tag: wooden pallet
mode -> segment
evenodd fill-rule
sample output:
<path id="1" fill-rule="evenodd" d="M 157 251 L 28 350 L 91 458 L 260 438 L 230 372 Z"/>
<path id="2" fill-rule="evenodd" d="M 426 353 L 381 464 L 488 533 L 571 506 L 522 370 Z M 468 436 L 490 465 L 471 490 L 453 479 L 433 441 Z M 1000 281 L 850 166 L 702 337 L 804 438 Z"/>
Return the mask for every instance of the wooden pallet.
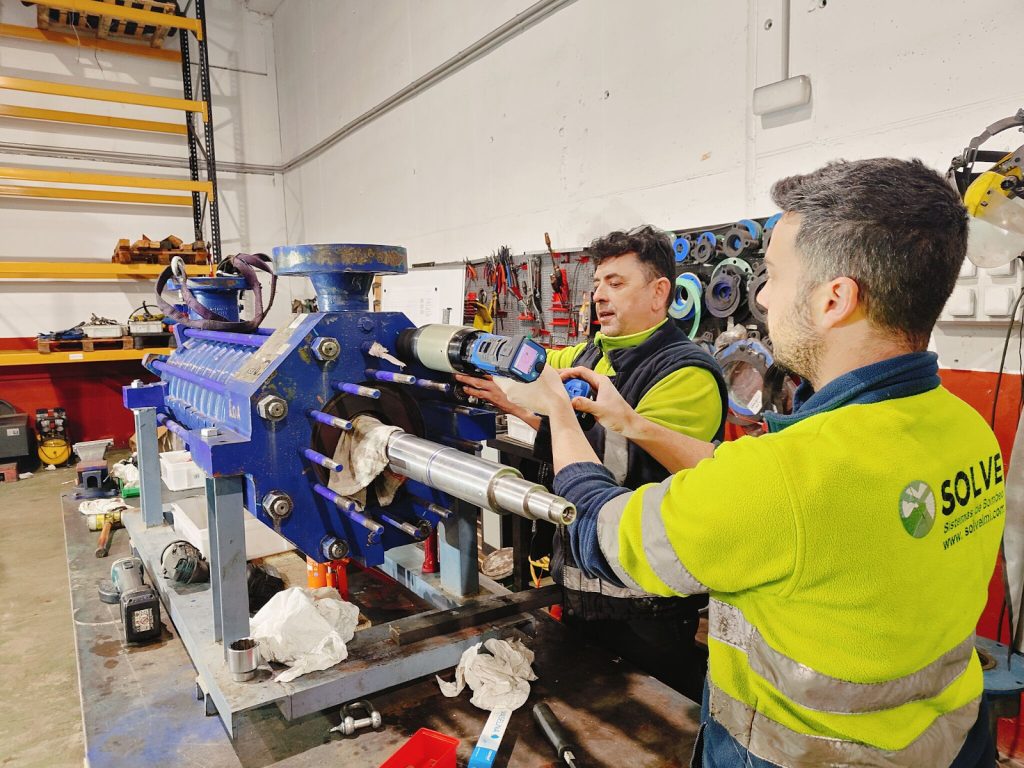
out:
<path id="1" fill-rule="evenodd" d="M 204 242 L 183 243 L 178 237 L 170 236 L 161 241 L 150 240 L 144 237 L 133 243 L 126 239 L 119 240 L 112 257 L 112 262 L 122 264 L 142 263 L 168 265 L 173 257 L 180 256 L 186 264 L 197 265 L 209 264 L 209 253 Z"/>
<path id="2" fill-rule="evenodd" d="M 171 27 L 165 26 L 151 26 L 119 18 L 117 14 L 117 7 L 122 6 L 159 13 L 174 14 L 176 9 L 174 0 L 111 0 L 99 0 L 111 5 L 111 14 L 99 16 L 37 5 L 37 25 L 39 29 L 65 29 L 80 34 L 94 35 L 101 39 L 116 37 L 145 43 L 154 48 L 162 48 Z"/>
<path id="3" fill-rule="evenodd" d="M 107 350 L 116 349 L 130 350 L 134 348 L 134 336 L 123 336 L 116 338 L 86 338 L 74 340 L 57 340 L 37 338 L 37 348 L 40 353 L 47 354 L 57 352 L 70 352 L 74 351 L 93 352 L 99 350 Z"/>

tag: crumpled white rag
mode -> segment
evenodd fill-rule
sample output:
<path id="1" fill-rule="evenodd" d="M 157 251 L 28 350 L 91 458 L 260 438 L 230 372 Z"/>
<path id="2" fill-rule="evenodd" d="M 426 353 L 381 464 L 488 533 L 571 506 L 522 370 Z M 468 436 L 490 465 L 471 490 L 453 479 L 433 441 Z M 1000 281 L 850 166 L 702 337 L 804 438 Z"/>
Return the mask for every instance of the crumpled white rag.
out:
<path id="1" fill-rule="evenodd" d="M 91 499 L 84 501 L 79 504 L 79 512 L 84 515 L 98 514 L 109 514 L 113 512 L 122 512 L 128 510 L 128 506 L 121 497 L 115 497 L 111 498 L 103 498 Z"/>
<path id="2" fill-rule="evenodd" d="M 361 415 L 352 420 L 353 428 L 349 431 L 343 431 L 332 458 L 344 467 L 338 472 L 331 472 L 328 488 L 357 502 L 362 507 L 366 506 L 366 489 L 372 482 L 379 504 L 389 505 L 404 479 L 387 469 L 388 461 L 386 450 L 389 437 L 400 428 L 383 424 L 373 416 Z"/>
<path id="3" fill-rule="evenodd" d="M 471 704 L 485 710 L 505 709 L 513 710 L 523 705 L 528 699 L 530 692 L 529 681 L 538 679 L 531 666 L 535 655 L 518 637 L 510 641 L 492 638 L 466 649 L 455 669 L 455 682 L 447 682 L 436 676 L 442 694 L 448 697 L 458 696 L 468 683 L 473 692 Z M 480 653 L 481 644 L 489 654 Z"/>
<path id="4" fill-rule="evenodd" d="M 286 664 L 290 667 L 274 679 L 279 682 L 288 682 L 308 672 L 327 669 L 348 657 L 347 643 L 353 638 L 360 611 L 358 607 L 341 599 L 337 589 L 327 587 L 316 589 L 293 587 L 276 594 L 251 620 L 251 636 L 258 641 L 262 659 Z"/>
<path id="5" fill-rule="evenodd" d="M 127 460 L 112 464 L 110 471 L 110 475 L 115 478 L 122 480 L 122 488 L 135 488 L 139 487 L 139 480 L 140 476 L 138 467 Z"/>

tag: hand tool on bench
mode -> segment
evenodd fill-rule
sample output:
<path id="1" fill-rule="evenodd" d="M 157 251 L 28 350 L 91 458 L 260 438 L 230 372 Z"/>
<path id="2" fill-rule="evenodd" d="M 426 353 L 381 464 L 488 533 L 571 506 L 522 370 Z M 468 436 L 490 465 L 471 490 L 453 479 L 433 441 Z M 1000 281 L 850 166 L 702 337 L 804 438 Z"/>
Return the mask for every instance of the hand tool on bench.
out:
<path id="1" fill-rule="evenodd" d="M 111 512 L 92 515 L 88 516 L 89 530 L 101 530 L 95 554 L 97 558 L 107 557 L 111 546 L 114 528 L 122 527 L 120 510 Z"/>
<path id="2" fill-rule="evenodd" d="M 574 752 L 575 746 L 547 704 L 542 701 L 533 707 L 534 718 L 556 751 L 559 759 L 564 761 L 569 768 L 578 768 Z"/>

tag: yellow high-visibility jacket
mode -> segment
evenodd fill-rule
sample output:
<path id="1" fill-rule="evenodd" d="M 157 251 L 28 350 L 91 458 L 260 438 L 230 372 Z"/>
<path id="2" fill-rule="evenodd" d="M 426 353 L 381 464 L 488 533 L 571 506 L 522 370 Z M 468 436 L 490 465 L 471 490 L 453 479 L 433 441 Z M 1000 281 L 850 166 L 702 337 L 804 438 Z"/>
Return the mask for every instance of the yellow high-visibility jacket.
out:
<path id="1" fill-rule="evenodd" d="M 579 505 L 579 516 L 570 531 L 575 556 L 583 571 L 661 596 L 710 592 L 709 663 L 710 713 L 749 753 L 782 766 L 862 765 L 945 766 L 956 756 L 978 714 L 983 676 L 973 642 L 975 626 L 985 603 L 1004 521 L 1004 471 L 998 442 L 980 415 L 945 389 L 933 385 L 926 392 L 820 411 L 778 432 L 722 444 L 712 457 L 659 483 L 609 496 L 610 476 L 596 464 L 572 464 L 556 476 L 554 489 Z"/>

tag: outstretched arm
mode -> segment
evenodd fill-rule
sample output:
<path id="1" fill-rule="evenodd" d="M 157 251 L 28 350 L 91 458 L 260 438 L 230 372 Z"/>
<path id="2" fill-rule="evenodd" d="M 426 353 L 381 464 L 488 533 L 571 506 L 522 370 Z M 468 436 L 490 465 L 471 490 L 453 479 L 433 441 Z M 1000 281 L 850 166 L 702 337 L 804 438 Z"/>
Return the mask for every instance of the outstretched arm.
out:
<path id="1" fill-rule="evenodd" d="M 534 383 L 524 383 L 497 377 L 495 381 L 509 400 L 515 405 L 549 417 L 550 423 L 552 455 L 555 473 L 572 463 L 601 463 L 579 425 L 573 408 L 558 372 L 548 364 Z"/>
<path id="2" fill-rule="evenodd" d="M 714 453 L 714 444 L 684 435 L 642 417 L 633 410 L 617 391 L 609 378 L 582 367 L 561 370 L 560 375 L 563 380 L 578 378 L 588 382 L 597 394 L 595 399 L 575 398 L 572 402 L 572 407 L 579 411 L 591 413 L 606 430 L 617 432 L 640 447 L 672 473 L 694 466 L 703 459 L 712 457 Z M 557 455 L 553 436 L 553 455 Z M 552 431 L 554 436 L 554 421 L 552 416 Z"/>
<path id="3" fill-rule="evenodd" d="M 493 379 L 490 375 L 480 376 L 474 376 L 458 373 L 454 375 L 456 380 L 462 384 L 467 394 L 489 403 L 503 412 L 518 417 L 534 429 L 539 429 L 541 422 L 540 416 L 528 409 L 512 402 Z"/>

